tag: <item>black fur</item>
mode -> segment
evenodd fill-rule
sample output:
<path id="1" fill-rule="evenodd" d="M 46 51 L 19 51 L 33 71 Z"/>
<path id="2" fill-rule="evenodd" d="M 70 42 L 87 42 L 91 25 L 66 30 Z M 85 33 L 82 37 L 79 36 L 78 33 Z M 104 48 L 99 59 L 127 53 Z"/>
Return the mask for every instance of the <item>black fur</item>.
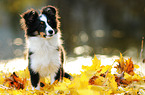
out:
<path id="1" fill-rule="evenodd" d="M 30 64 L 28 68 L 29 68 L 30 75 L 31 83 L 33 87 L 37 87 L 37 85 L 40 79 L 40 77 L 39 73 L 34 72 L 30 67 Z"/>
<path id="2" fill-rule="evenodd" d="M 72 79 L 72 78 L 69 74 L 65 73 L 63 69 L 63 65 L 60 65 L 60 67 L 57 73 L 56 74 L 55 80 L 63 80 L 63 77 L 70 79 Z M 64 56 L 65 56 L 64 51 L 62 46 L 60 46 L 57 50 L 61 52 L 60 54 L 61 54 L 60 58 L 61 56 L 61 63 L 63 64 L 65 59 Z"/>
<path id="3" fill-rule="evenodd" d="M 31 84 L 35 87 L 37 87 L 38 81 L 39 83 L 40 78 L 39 74 L 33 71 L 30 66 L 31 66 L 31 58 L 30 57 L 33 53 L 29 51 L 29 56 L 28 57 L 29 63 L 28 67 L 30 74 Z"/>
<path id="4" fill-rule="evenodd" d="M 63 68 L 62 67 L 61 65 L 56 75 L 55 80 L 59 80 L 58 81 L 63 79 L 63 77 L 70 79 L 72 78 L 68 73 L 64 72 Z"/>
<path id="5" fill-rule="evenodd" d="M 45 14 L 47 16 L 48 22 L 48 23 L 52 28 L 57 29 L 57 25 L 56 16 L 56 8 L 52 7 L 44 7 L 42 10 L 42 14 Z"/>
<path id="6" fill-rule="evenodd" d="M 25 23 L 27 28 L 26 32 L 27 30 L 26 35 L 29 36 L 36 36 L 35 33 L 35 31 L 38 31 L 40 26 L 40 22 L 38 14 L 38 12 L 32 9 L 33 10 L 30 10 L 25 13 L 24 14 L 23 18 L 25 19 Z"/>

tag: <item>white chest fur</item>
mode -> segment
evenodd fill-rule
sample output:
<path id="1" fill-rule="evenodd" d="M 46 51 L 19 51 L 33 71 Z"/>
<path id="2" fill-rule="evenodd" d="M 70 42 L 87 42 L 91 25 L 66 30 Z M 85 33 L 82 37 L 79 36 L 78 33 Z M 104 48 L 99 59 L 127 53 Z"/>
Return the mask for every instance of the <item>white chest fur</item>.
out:
<path id="1" fill-rule="evenodd" d="M 31 67 L 34 72 L 38 72 L 42 78 L 43 77 L 49 75 L 51 72 L 51 74 L 55 74 L 58 70 L 60 66 L 61 62 L 60 61 L 60 52 L 57 50 L 61 43 L 60 39 L 59 34 L 54 35 L 52 38 L 47 39 L 38 37 L 32 37 L 28 38 L 28 47 L 31 52 L 32 52 L 34 53 L 30 56 L 31 60 Z"/>

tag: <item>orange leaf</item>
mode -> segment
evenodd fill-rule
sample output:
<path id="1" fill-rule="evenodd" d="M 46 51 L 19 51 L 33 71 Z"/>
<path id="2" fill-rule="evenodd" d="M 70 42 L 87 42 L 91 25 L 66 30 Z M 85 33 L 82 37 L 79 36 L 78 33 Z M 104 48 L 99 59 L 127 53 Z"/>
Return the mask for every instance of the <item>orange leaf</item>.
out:
<path id="1" fill-rule="evenodd" d="M 14 87 L 17 89 L 24 89 L 24 80 L 23 80 L 17 76 L 15 72 L 13 72 L 13 75 L 12 73 L 10 77 L 5 79 L 6 80 L 4 81 L 9 83 L 9 86 Z"/>

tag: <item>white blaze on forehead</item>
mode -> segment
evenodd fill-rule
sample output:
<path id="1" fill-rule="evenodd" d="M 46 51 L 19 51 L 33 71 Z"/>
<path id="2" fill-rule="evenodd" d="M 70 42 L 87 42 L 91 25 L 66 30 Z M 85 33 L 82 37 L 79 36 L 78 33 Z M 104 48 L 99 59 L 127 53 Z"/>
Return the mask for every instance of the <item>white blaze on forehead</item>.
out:
<path id="1" fill-rule="evenodd" d="M 46 29 L 45 30 L 47 35 L 53 35 L 54 33 L 54 31 L 51 27 L 47 22 L 47 18 L 43 13 L 40 17 L 40 20 L 44 22 L 45 22 L 46 26 Z M 53 31 L 53 34 L 49 34 L 48 30 L 49 31 Z"/>

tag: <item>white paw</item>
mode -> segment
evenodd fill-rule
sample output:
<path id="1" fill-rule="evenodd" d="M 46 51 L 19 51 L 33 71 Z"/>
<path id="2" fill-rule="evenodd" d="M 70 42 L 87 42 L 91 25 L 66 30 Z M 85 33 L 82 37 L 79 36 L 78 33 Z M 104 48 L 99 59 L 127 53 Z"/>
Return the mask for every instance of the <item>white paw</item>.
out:
<path id="1" fill-rule="evenodd" d="M 55 79 L 55 74 L 51 74 L 51 85 L 54 83 Z"/>
<path id="2" fill-rule="evenodd" d="M 35 90 L 40 90 L 40 83 L 38 83 L 36 88 L 32 86 L 32 90 L 37 89 Z"/>

